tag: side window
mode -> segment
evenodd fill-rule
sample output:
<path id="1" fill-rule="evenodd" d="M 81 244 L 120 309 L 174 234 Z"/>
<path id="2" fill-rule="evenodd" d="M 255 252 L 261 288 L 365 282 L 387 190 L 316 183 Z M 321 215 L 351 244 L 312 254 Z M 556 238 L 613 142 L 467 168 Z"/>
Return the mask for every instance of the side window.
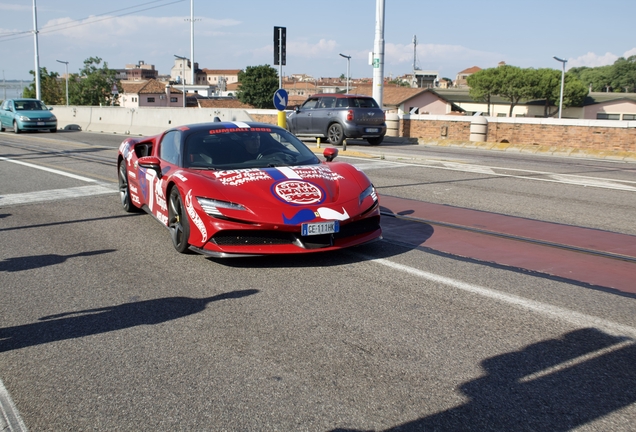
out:
<path id="1" fill-rule="evenodd" d="M 312 109 L 316 108 L 318 101 L 318 99 L 316 98 L 311 98 L 313 99 L 309 99 L 302 105 L 302 109 Z"/>
<path id="2" fill-rule="evenodd" d="M 0 109 L 4 110 L 8 110 L 9 108 L 9 101 L 4 101 Z"/>
<path id="3" fill-rule="evenodd" d="M 334 108 L 336 99 L 335 97 L 322 97 L 319 106 L 321 108 Z"/>
<path id="4" fill-rule="evenodd" d="M 164 135 L 160 145 L 160 158 L 172 164 L 177 165 L 179 164 L 181 153 L 181 131 L 170 131 Z"/>
<path id="5" fill-rule="evenodd" d="M 336 103 L 336 107 L 341 108 L 345 108 L 349 107 L 349 99 L 347 98 L 339 98 Z"/>

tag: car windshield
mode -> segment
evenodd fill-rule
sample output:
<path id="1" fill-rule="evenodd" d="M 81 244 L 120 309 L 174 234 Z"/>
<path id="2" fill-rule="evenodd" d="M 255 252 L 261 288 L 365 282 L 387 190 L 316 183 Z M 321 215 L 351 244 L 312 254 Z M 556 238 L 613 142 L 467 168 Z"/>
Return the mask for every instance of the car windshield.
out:
<path id="1" fill-rule="evenodd" d="M 45 105 L 41 101 L 37 100 L 18 100 L 14 101 L 15 110 L 46 110 Z"/>
<path id="2" fill-rule="evenodd" d="M 201 169 L 220 169 L 225 170 L 272 167 L 308 165 L 319 164 L 320 160 L 315 156 L 311 150 L 292 134 L 280 128 L 260 127 L 225 129 L 214 129 L 202 131 L 195 131 L 186 137 L 184 165 L 186 168 Z"/>

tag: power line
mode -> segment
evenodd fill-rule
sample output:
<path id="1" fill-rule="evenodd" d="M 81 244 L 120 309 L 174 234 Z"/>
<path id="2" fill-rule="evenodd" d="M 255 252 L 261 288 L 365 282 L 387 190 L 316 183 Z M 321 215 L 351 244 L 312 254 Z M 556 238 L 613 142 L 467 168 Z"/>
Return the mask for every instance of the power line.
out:
<path id="1" fill-rule="evenodd" d="M 138 7 L 161 2 L 166 0 L 155 0 L 134 6 L 124 8 L 113 11 L 91 16 L 77 20 L 72 21 L 59 24 L 52 25 L 38 32 L 40 34 L 51 33 L 85 25 L 93 24 L 99 22 L 149 10 L 156 9 L 185 1 L 186 0 L 177 0 L 167 3 L 151 7 L 141 9 L 113 16 L 106 16 L 108 15 L 126 10 L 140 8 Z M 22 38 L 29 37 L 34 31 L 23 31 L 4 35 L 0 35 L 0 42 L 10 41 Z M 90 20 L 90 18 L 103 17 L 105 18 L 94 20 Z M 88 19 L 91 21 L 80 22 Z"/>

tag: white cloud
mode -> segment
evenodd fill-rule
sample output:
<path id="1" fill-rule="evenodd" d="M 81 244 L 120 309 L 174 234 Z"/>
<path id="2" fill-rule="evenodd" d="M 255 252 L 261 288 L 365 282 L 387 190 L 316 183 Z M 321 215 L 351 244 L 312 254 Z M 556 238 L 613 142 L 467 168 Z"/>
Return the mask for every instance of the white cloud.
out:
<path id="1" fill-rule="evenodd" d="M 292 55 L 305 58 L 320 58 L 335 53 L 338 44 L 333 40 L 320 39 L 317 43 L 310 43 L 305 41 L 297 42 L 287 42 L 287 56 Z M 269 50 L 273 49 L 271 45 Z"/>
<path id="2" fill-rule="evenodd" d="M 568 59 L 567 68 L 576 67 L 596 67 L 610 65 L 614 63 L 618 58 L 620 56 L 608 52 L 603 55 L 599 55 L 595 53 L 589 52 L 586 54 L 572 59 Z"/>

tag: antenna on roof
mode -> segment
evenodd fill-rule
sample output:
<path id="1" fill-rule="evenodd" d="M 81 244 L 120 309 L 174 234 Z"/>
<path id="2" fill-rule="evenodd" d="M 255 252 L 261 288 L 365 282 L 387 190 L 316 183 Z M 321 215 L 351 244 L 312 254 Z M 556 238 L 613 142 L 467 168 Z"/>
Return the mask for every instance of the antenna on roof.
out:
<path id="1" fill-rule="evenodd" d="M 417 68 L 416 63 L 416 53 L 417 41 L 417 37 L 415 34 L 413 37 L 414 50 L 413 61 L 413 70 L 414 72 Z"/>

